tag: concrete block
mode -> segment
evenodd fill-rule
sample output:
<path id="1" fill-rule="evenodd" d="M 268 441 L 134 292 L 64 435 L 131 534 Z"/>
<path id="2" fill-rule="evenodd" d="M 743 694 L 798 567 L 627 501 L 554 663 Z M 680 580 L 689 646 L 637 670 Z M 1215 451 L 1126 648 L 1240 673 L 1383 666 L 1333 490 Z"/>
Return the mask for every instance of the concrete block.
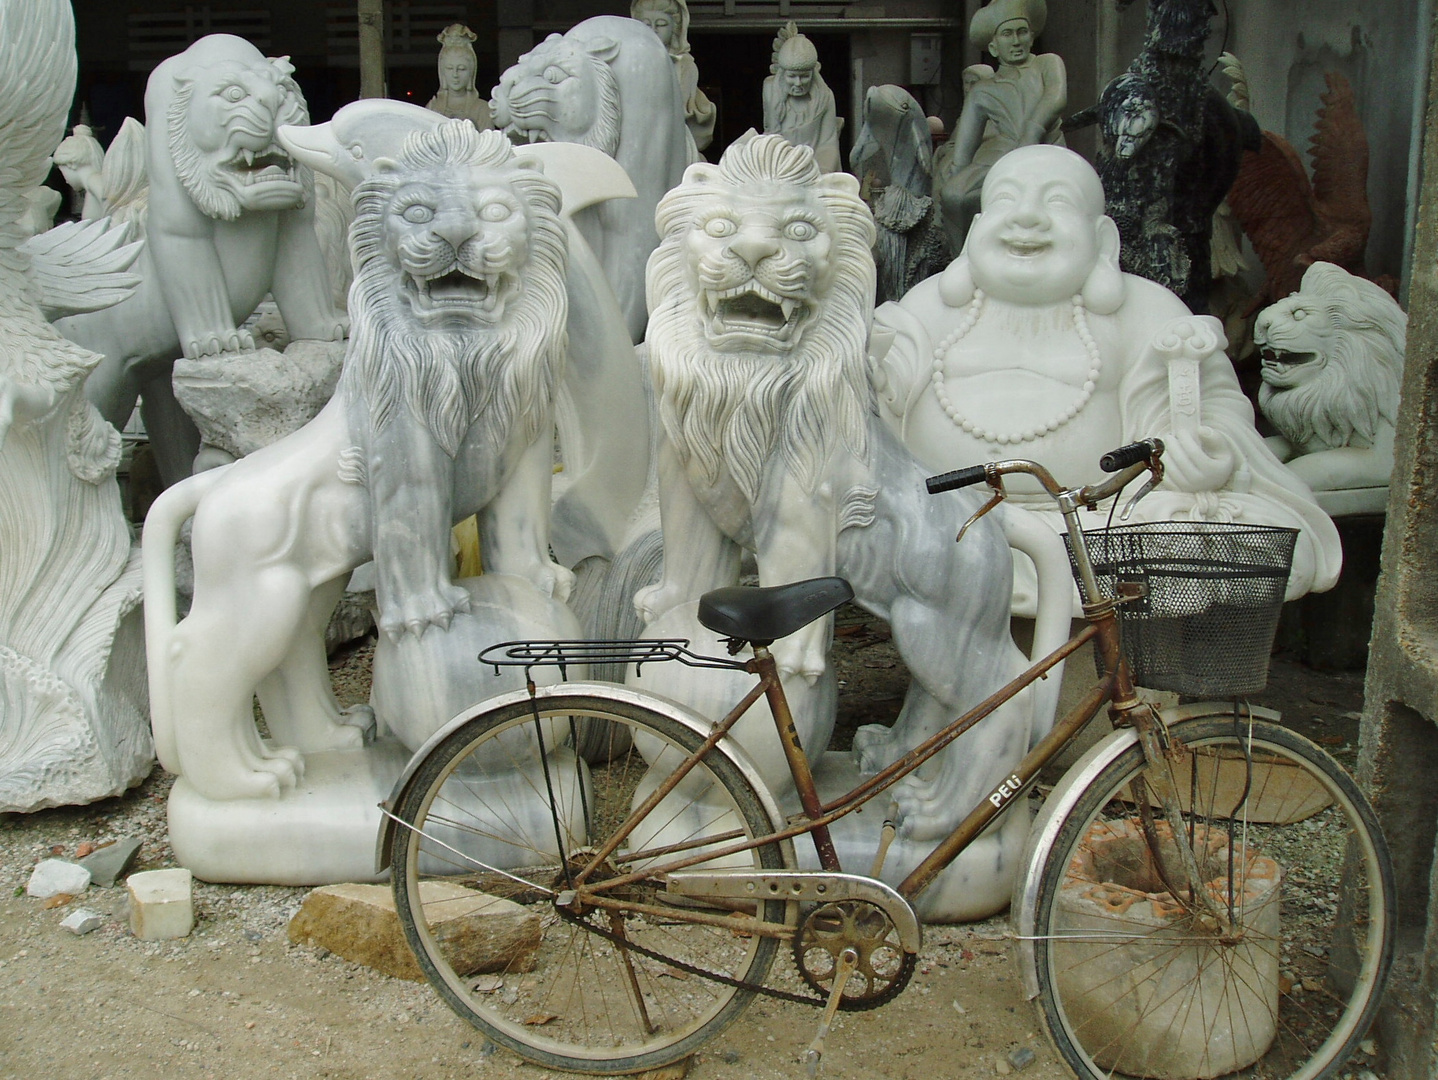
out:
<path id="1" fill-rule="evenodd" d="M 126 882 L 129 895 L 131 932 L 141 940 L 165 940 L 188 936 L 194 925 L 191 872 L 187 869 L 178 868 L 143 872 L 131 875 Z"/>
<path id="2" fill-rule="evenodd" d="M 289 924 L 289 938 L 296 943 L 322 947 L 340 956 L 398 978 L 420 981 L 424 978 L 405 941 L 388 886 L 342 884 L 314 889 Z M 432 881 L 420 885 L 432 930 L 443 945 L 456 972 L 463 975 L 491 971 L 528 971 L 532 954 L 540 943 L 541 917 L 512 902 L 448 882 Z"/>
<path id="3" fill-rule="evenodd" d="M 60 894 L 79 895 L 87 889 L 91 880 L 91 873 L 80 865 L 61 859 L 45 859 L 36 865 L 27 883 L 26 892 L 28 896 L 43 899 Z"/>

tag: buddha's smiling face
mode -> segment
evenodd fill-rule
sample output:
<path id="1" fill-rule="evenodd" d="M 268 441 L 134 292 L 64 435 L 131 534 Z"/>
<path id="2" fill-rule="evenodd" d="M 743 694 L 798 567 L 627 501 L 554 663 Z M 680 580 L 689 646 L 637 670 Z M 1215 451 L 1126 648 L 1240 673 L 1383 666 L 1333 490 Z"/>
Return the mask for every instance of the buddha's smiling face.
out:
<path id="1" fill-rule="evenodd" d="M 1011 152 L 994 165 L 984 183 L 981 203 L 982 211 L 973 221 L 966 249 L 976 285 L 990 295 L 1005 301 L 1028 304 L 1050 304 L 1079 294 L 1099 256 L 1098 226 L 1103 214 L 1103 192 L 1095 173 L 1079 156 L 1060 148 L 1036 145 Z"/>

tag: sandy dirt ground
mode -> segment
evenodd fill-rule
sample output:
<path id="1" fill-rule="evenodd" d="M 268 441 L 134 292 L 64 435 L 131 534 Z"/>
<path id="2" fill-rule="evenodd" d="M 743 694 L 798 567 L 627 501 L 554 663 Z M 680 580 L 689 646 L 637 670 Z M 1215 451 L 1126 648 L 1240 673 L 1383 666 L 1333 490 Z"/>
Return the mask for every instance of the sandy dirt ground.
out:
<path id="1" fill-rule="evenodd" d="M 144 839 L 137 870 L 175 865 L 165 839 L 165 803 L 170 781 L 159 769 L 142 785 L 116 800 L 0 818 L 0 1078 L 19 1080 L 118 1080 L 141 1077 L 229 1078 L 377 1078 L 535 1080 L 552 1074 L 490 1047 L 425 985 L 392 979 L 323 951 L 290 945 L 285 930 L 306 889 L 196 883 L 197 927 L 186 940 L 158 943 L 140 942 L 128 932 L 123 888 L 93 888 L 70 904 L 52 908 L 23 894 L 34 863 L 51 856 L 73 857 L 78 846 L 124 836 Z M 824 1059 L 823 1076 L 841 1080 L 878 1077 L 911 1080 L 994 1077 L 1021 1071 L 1025 1080 L 1055 1080 L 1068 1074 L 1043 1037 L 1015 976 L 1005 915 L 978 924 L 929 928 L 917 976 L 898 1000 L 874 1012 L 841 1014 Z M 704 1080 L 805 1077 L 799 1056 L 815 1033 L 817 1010 L 761 998 L 730 1030 L 691 1061 L 689 1076 Z M 1362 690 L 1362 674 L 1326 675 L 1278 662 L 1268 691 L 1254 700 L 1283 710 L 1287 720 L 1352 765 Z M 840 619 L 838 662 L 844 683 L 838 745 L 858 722 L 893 718 L 906 678 L 880 622 L 851 611 Z M 339 658 L 334 671 L 343 696 L 359 699 L 368 673 L 364 647 Z M 62 917 L 81 904 L 107 917 L 103 927 L 79 938 L 59 927 Z M 1359 1061 L 1351 1069 L 1355 1078 L 1374 1063 Z"/>

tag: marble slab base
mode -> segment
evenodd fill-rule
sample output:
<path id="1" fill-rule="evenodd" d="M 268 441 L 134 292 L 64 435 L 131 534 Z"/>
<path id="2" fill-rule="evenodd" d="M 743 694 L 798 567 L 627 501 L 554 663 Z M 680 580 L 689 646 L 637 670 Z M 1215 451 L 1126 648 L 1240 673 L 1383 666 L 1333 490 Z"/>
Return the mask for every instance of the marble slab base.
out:
<path id="1" fill-rule="evenodd" d="M 380 881 L 388 876 L 374 873 L 375 846 L 381 816 L 378 806 L 388 795 L 411 755 L 396 739 L 382 739 L 366 749 L 307 753 L 305 774 L 296 789 L 280 799 L 210 800 L 203 797 L 182 777 L 175 781 L 168 804 L 170 843 L 177 861 L 200 879 L 213 882 L 295 885 Z"/>
<path id="2" fill-rule="evenodd" d="M 381 815 L 378 804 L 387 799 L 411 755 L 396 739 L 386 737 L 364 749 L 306 753 L 306 772 L 297 788 L 278 799 L 208 800 L 182 778 L 176 781 L 169 800 L 170 843 L 177 861 L 200 879 L 215 882 L 314 886 L 387 880 L 388 872 L 377 873 L 374 862 Z M 504 868 L 532 863 L 533 853 L 554 851 L 554 825 L 542 796 L 545 783 L 537 756 L 532 766 L 467 777 L 460 773 L 444 795 L 452 804 L 446 814 L 470 823 L 463 833 L 432 825 L 427 831 L 439 860 L 421 864 L 426 873 L 442 874 L 468 871 L 479 864 Z M 582 800 L 575 786 L 589 774 L 566 748 L 553 749 L 549 758 L 560 805 L 574 808 L 572 820 L 561 822 L 571 835 L 583 835 Z M 504 808 L 504 820 L 495 818 L 494 807 Z M 511 845 L 497 840 L 500 834 L 515 839 Z"/>

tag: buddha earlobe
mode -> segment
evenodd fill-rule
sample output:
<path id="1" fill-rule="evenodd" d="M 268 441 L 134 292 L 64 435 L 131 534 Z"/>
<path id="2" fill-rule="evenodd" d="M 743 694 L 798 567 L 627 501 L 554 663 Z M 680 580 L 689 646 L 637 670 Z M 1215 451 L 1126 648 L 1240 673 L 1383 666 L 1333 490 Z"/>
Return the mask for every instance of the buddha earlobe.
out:
<path id="1" fill-rule="evenodd" d="M 944 304 L 951 307 L 962 307 L 968 304 L 974 296 L 975 286 L 967 255 L 962 253 L 941 273 L 939 285 L 939 295 Z"/>
<path id="2" fill-rule="evenodd" d="M 1096 222 L 1098 254 L 1095 264 L 1081 291 L 1084 303 L 1088 310 L 1099 315 L 1112 314 L 1122 305 L 1126 288 L 1119 262 L 1119 237 L 1117 227 L 1111 218 L 1105 215 Z"/>

